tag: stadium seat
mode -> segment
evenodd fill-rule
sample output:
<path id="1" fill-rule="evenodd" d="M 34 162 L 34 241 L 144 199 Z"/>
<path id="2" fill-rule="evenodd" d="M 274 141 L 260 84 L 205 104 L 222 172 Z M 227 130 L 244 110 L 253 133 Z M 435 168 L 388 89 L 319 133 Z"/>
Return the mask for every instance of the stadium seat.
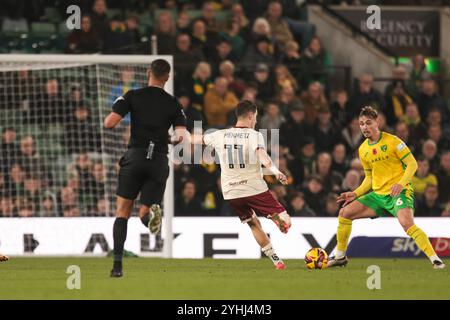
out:
<path id="1" fill-rule="evenodd" d="M 25 18 L 17 19 L 19 20 L 14 20 L 7 18 L 5 18 L 2 23 L 2 34 L 8 36 L 12 36 L 23 33 L 28 33 L 29 30 L 27 22 Z"/>
<path id="2" fill-rule="evenodd" d="M 35 22 L 31 24 L 31 33 L 35 36 L 50 36 L 56 34 L 56 28 L 54 24 L 53 23 Z"/>

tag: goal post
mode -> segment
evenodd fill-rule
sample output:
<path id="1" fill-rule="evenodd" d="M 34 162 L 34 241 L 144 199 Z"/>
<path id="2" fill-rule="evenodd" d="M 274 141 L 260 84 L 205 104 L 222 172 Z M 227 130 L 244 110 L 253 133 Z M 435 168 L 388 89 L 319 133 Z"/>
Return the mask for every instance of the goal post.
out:
<path id="1" fill-rule="evenodd" d="M 0 54 L 0 129 L 3 137 L 12 140 L 0 161 L 0 182 L 0 197 L 11 204 L 17 217 L 70 217 L 74 216 L 89 217 L 115 216 L 115 193 L 117 182 L 118 163 L 126 148 L 129 136 L 129 116 L 125 117 L 116 129 L 103 129 L 103 119 L 111 111 L 114 100 L 128 90 L 148 85 L 147 70 L 153 60 L 162 58 L 168 61 L 172 70 L 165 89 L 173 95 L 173 56 L 162 55 L 56 55 Z M 152 255 L 172 257 L 172 220 L 174 213 L 174 191 L 173 162 L 169 161 L 170 171 L 163 203 L 164 220 L 162 233 L 164 240 L 163 251 Z M 173 149 L 169 146 L 169 158 Z"/>

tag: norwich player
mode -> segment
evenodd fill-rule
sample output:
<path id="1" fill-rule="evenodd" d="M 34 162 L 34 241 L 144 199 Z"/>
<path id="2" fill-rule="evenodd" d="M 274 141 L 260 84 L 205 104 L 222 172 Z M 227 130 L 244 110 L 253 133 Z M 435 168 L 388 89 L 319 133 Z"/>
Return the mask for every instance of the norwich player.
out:
<path id="1" fill-rule="evenodd" d="M 328 267 L 345 266 L 348 262 L 346 251 L 352 227 L 352 220 L 366 218 L 374 218 L 381 215 L 387 211 L 397 219 L 407 234 L 414 239 L 417 245 L 429 258 L 435 269 L 444 269 L 445 265 L 435 252 L 425 232 L 415 225 L 413 217 L 414 203 L 413 187 L 411 181 L 418 166 L 414 157 L 405 143 L 395 136 L 379 130 L 378 117 L 377 111 L 371 107 L 364 107 L 359 116 L 360 128 L 366 139 L 359 148 L 359 156 L 365 172 L 365 178 L 360 186 L 355 191 L 342 193 L 338 198 L 338 202 L 343 202 L 342 208 L 339 213 L 339 223 L 337 231 L 337 248 L 335 256 L 330 258 Z"/>

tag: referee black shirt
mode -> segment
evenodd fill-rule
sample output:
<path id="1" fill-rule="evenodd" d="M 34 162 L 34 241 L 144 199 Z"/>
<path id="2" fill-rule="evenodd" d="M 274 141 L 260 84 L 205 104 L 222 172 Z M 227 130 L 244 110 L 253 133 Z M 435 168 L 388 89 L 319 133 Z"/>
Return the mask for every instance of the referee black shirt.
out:
<path id="1" fill-rule="evenodd" d="M 175 126 L 186 126 L 186 118 L 182 108 L 177 99 L 168 93 L 163 88 L 153 86 L 128 91 L 124 96 L 117 98 L 113 105 L 113 112 L 125 117 L 128 112 L 130 112 L 131 124 L 131 135 L 128 148 L 147 148 L 151 140 L 155 143 L 155 152 L 166 154 L 168 153 L 168 131 L 171 125 Z"/>

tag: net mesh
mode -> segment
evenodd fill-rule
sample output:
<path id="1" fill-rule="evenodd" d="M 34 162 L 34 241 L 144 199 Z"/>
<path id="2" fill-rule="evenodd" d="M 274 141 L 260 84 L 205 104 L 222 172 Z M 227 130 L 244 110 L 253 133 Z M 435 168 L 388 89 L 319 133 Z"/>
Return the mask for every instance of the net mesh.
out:
<path id="1" fill-rule="evenodd" d="M 103 119 L 108 114 L 115 99 L 130 89 L 145 86 L 147 81 L 145 64 L 125 64 L 117 65 L 109 64 L 71 63 L 9 63 L 1 62 L 0 67 L 0 128 L 2 132 L 0 162 L 0 216 L 6 217 L 15 216 L 25 217 L 34 216 L 114 216 L 115 193 L 117 181 L 118 161 L 125 149 L 130 135 L 128 116 L 114 129 L 103 129 Z"/>

